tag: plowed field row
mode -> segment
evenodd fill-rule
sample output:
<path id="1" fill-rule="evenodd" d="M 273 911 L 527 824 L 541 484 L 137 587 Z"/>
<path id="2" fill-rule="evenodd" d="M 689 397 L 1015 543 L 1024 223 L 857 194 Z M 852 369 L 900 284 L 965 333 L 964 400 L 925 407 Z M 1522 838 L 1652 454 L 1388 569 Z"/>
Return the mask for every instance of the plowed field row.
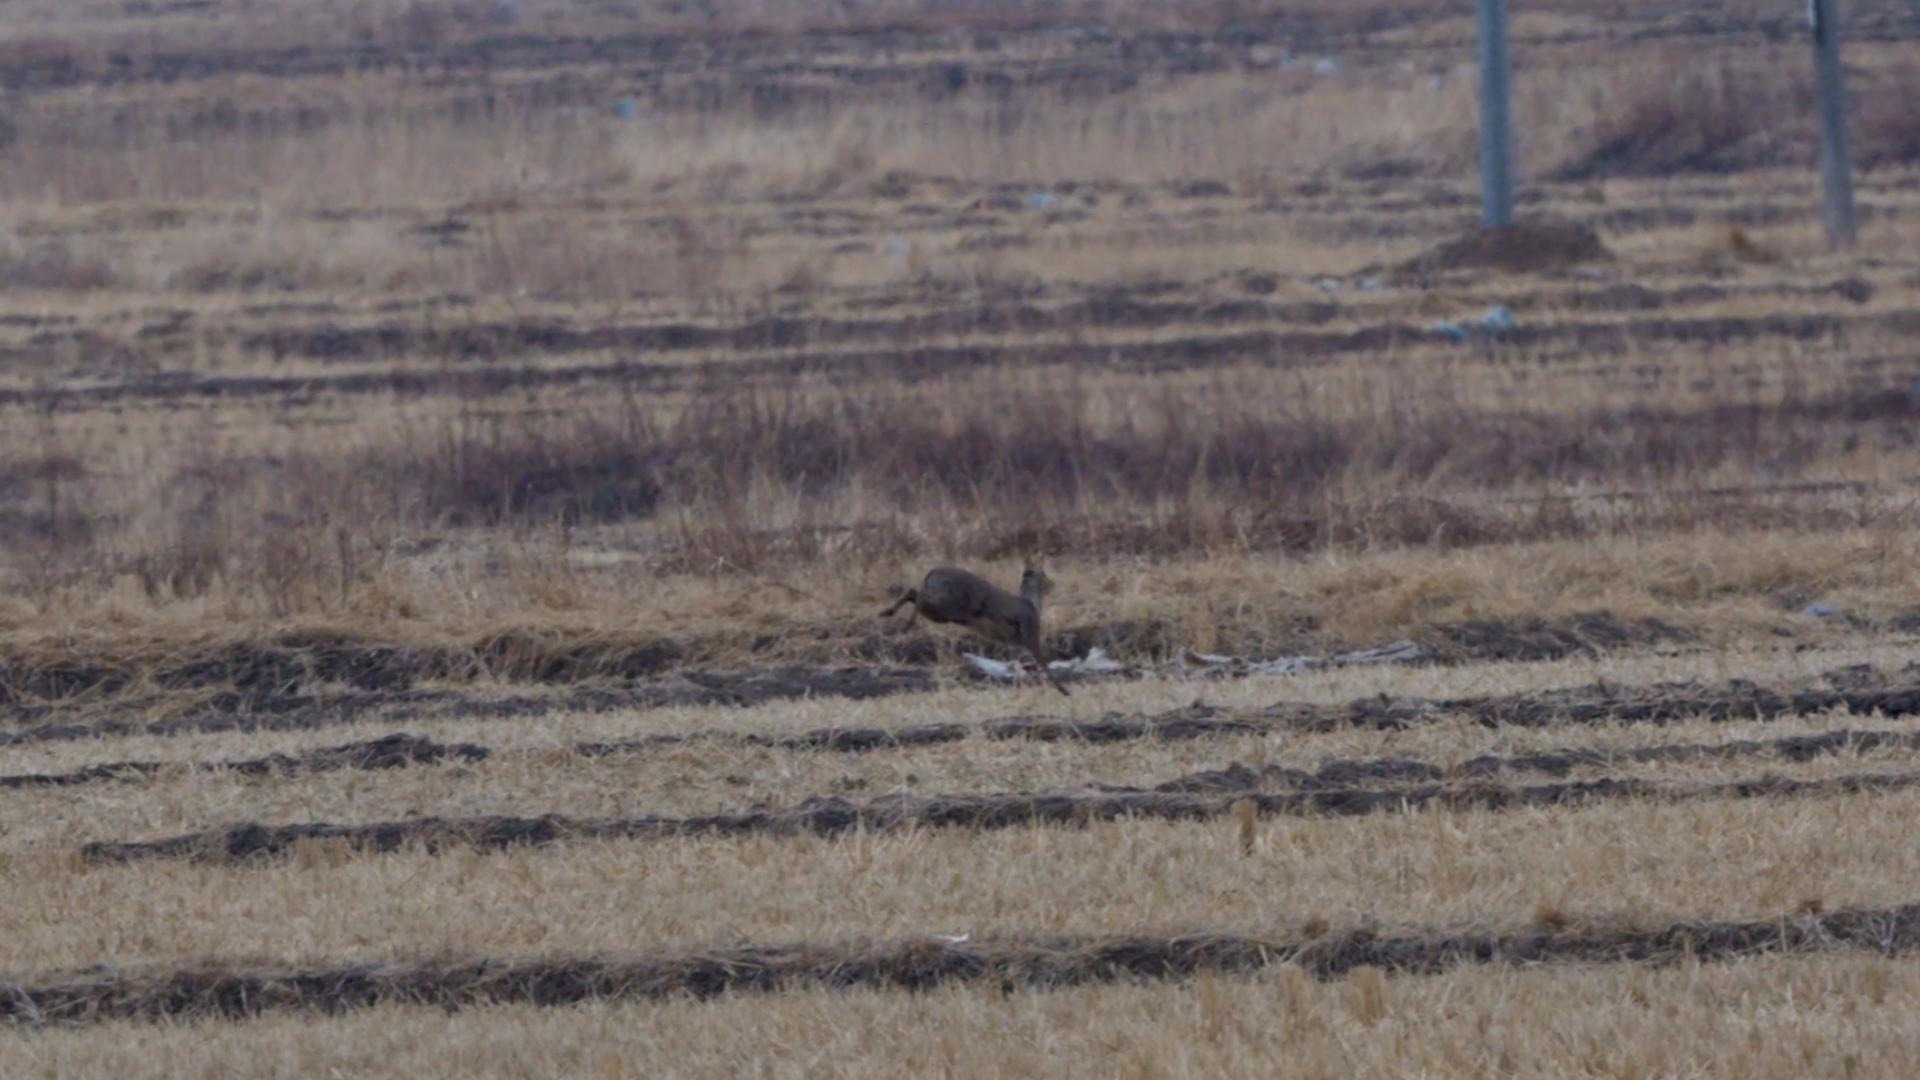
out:
<path id="1" fill-rule="evenodd" d="M 1312 790 L 1353 787 L 1370 781 L 1496 778 L 1513 773 L 1542 773 L 1563 777 L 1573 772 L 1649 763 L 1728 761 L 1752 756 L 1800 763 L 1822 756 L 1853 754 L 1890 755 L 1920 749 L 1920 733 L 1905 730 L 1845 729 L 1777 738 L 1634 746 L 1564 747 L 1509 756 L 1484 754 L 1447 766 L 1407 757 L 1324 760 L 1311 770 L 1272 764 L 1258 770 L 1242 765 L 1193 773 L 1153 786 L 1158 792 L 1201 792 L 1287 788 Z M 121 760 L 61 773 L 0 774 L 0 789 L 68 787 L 107 782 L 131 782 L 214 771 L 245 777 L 293 777 L 346 769 L 379 769 L 485 760 L 495 752 L 485 745 L 472 743 L 441 744 L 428 737 L 397 734 L 300 753 L 210 761 Z M 734 740 L 745 746 L 844 752 L 949 744 L 968 737 L 968 727 L 944 724 L 941 738 L 835 739 L 821 742 L 746 735 Z M 657 752 L 661 742 L 637 740 L 627 743 L 583 743 L 557 752 L 599 757 Z M 1245 735 L 1248 729 L 1223 726 L 1196 730 L 1176 728 L 1170 733 L 1142 732 L 1145 737 L 1182 739 L 1213 735 Z"/>
<path id="2" fill-rule="evenodd" d="M 414 967 L 377 965 L 305 969 L 256 968 L 217 961 L 188 969 L 86 976 L 13 986 L 0 1002 L 0 1019 L 41 1025 L 126 1020 L 242 1019 L 277 1011 L 337 1012 L 397 1004 L 459 1009 L 505 1004 L 572 1005 L 595 1000 L 650 999 L 827 988 L 923 991 L 949 983 L 987 984 L 1007 992 L 1125 981 L 1187 979 L 1206 974 L 1246 974 L 1284 965 L 1325 980 L 1367 969 L 1394 974 L 1433 974 L 1481 964 L 1691 964 L 1862 951 L 1895 958 L 1920 949 L 1920 903 L 1826 913 L 1800 911 L 1751 922 L 1698 919 L 1643 929 L 1570 926 L 1585 920 L 1557 915 L 1554 926 L 1513 931 L 1329 929 L 1308 938 L 1197 934 L 1168 938 L 1126 936 L 1006 938 L 978 944 L 927 939 L 850 948 L 819 945 L 749 946 L 681 956 L 582 957 L 527 962 L 477 957 Z"/>

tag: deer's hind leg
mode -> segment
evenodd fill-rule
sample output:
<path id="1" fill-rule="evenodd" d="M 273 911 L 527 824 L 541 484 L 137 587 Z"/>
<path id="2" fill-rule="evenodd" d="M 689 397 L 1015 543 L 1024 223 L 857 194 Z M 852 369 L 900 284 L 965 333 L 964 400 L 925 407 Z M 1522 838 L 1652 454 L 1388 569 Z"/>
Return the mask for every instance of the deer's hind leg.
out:
<path id="1" fill-rule="evenodd" d="M 919 613 L 917 592 L 910 589 L 898 600 L 891 606 L 881 613 L 881 618 L 890 617 L 903 605 L 908 607 L 909 613 L 908 619 L 899 627 L 897 632 L 904 632 L 911 629 L 914 625 Z"/>

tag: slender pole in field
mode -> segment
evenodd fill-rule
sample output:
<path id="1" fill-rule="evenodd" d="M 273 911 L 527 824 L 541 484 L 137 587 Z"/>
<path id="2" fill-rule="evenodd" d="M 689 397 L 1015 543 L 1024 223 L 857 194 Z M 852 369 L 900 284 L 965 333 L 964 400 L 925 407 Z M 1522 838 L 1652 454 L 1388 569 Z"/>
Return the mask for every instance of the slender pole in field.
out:
<path id="1" fill-rule="evenodd" d="M 1513 213 L 1510 89 L 1511 77 L 1505 0 L 1477 0 L 1477 32 L 1480 75 L 1480 158 L 1484 225 L 1489 228 L 1511 225 Z"/>
<path id="2" fill-rule="evenodd" d="M 1856 237 L 1843 75 L 1839 52 L 1839 25 L 1834 0 L 1807 0 L 1817 79 L 1821 130 L 1819 160 L 1823 191 L 1823 215 L 1830 244 L 1835 247 L 1851 246 Z"/>

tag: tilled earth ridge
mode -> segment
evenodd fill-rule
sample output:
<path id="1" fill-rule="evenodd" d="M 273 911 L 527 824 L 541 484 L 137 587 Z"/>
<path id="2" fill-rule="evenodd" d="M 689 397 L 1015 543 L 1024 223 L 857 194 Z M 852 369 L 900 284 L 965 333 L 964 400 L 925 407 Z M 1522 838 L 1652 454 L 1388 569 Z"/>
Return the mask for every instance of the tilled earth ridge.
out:
<path id="1" fill-rule="evenodd" d="M 1276 731 L 1326 732 L 1346 728 L 1400 729 L 1462 714 L 1488 725 L 1539 727 L 1555 724 L 1668 723 L 1686 719 L 1757 720 L 1841 709 L 1860 715 L 1906 716 L 1920 710 L 1920 682 L 1911 668 L 1892 674 L 1859 667 L 1832 671 L 1816 684 L 1771 690 L 1740 678 L 1717 684 L 1692 681 L 1637 687 L 1602 684 L 1539 692 L 1433 700 L 1384 694 L 1336 706 L 1288 701 L 1257 709 L 1236 709 L 1198 704 L 1151 714 L 1110 714 L 1091 721 L 1028 714 L 971 724 L 955 722 L 878 727 L 824 727 L 789 735 L 718 732 L 673 732 L 581 745 L 580 752 L 591 755 L 633 752 L 708 741 L 791 749 L 851 752 L 958 741 L 976 731 L 987 738 L 1105 743 L 1144 739 L 1174 740 Z M 585 689 L 554 696 L 468 699 L 453 691 L 408 691 L 392 695 L 303 696 L 285 710 L 233 714 L 218 710 L 153 721 L 96 720 L 49 724 L 0 734 L 0 746 L 124 736 L 163 736 L 196 733 L 317 730 L 374 718 L 397 722 L 428 718 L 491 720 L 534 718 L 562 711 L 613 711 L 659 704 L 651 690 Z M 725 705 L 751 704 L 727 697 Z"/>
<path id="2" fill-rule="evenodd" d="M 478 958 L 421 965 L 278 969 L 212 962 L 182 969 L 68 974 L 16 985 L 0 1001 L 0 1019 L 33 1025 L 82 1023 L 128 1018 L 159 1020 L 236 1019 L 284 1009 L 334 1012 L 391 1003 L 427 1004 L 452 1010 L 518 1001 L 556 1007 L 590 1000 L 784 991 L 811 987 L 922 990 L 949 982 L 982 982 L 1012 991 L 1122 980 L 1177 980 L 1208 972 L 1232 974 L 1291 964 L 1314 978 L 1336 978 L 1367 966 L 1394 975 L 1430 974 L 1480 964 L 1724 962 L 1758 956 L 1864 951 L 1886 956 L 1908 956 L 1920 942 L 1920 904 L 1819 913 L 1801 911 L 1751 923 L 1695 919 L 1647 928 L 1587 926 L 1562 915 L 1559 925 L 1516 930 L 1455 931 L 1419 928 L 1330 930 L 1311 938 L 1251 938 L 1200 932 L 1168 938 L 1123 935 L 956 942 L 933 938 L 869 945 L 749 946 L 701 954 L 529 960 Z"/>
<path id="3" fill-rule="evenodd" d="M 1353 787 L 1376 781 L 1432 781 L 1489 778 L 1532 771 L 1562 778 L 1577 770 L 1660 762 L 1725 761 L 1759 756 L 1795 763 L 1840 754 L 1885 755 L 1920 749 L 1920 731 L 1843 729 L 1774 739 L 1589 748 L 1569 747 L 1507 756 L 1484 754 L 1446 766 L 1408 757 L 1337 759 L 1322 762 L 1312 771 L 1277 764 L 1256 768 L 1243 764 L 1197 772 L 1152 786 L 1151 791 L 1177 793 L 1279 789 L 1310 790 Z M 250 777 L 288 777 L 346 769 L 379 769 L 487 760 L 495 750 L 469 741 L 445 745 L 427 737 L 402 733 L 295 754 L 206 761 L 122 760 L 62 773 L 0 774 L 0 789 L 73 786 L 107 782 L 130 782 L 194 770 L 222 771 Z M 714 735 L 710 740 L 665 735 L 619 743 L 593 742 L 573 744 L 566 751 L 588 757 L 640 754 L 693 741 L 723 741 L 774 749 L 847 753 L 944 745 L 981 733 L 990 738 L 1019 737 L 1022 721 L 1007 721 L 977 729 L 961 724 L 915 726 L 901 729 L 825 729 L 796 737 Z M 1140 729 L 1142 737 L 1178 738 L 1244 734 L 1260 729 L 1225 724 L 1198 731 L 1173 726 Z M 1098 790 L 1116 793 L 1144 790 L 1096 783 Z"/>
<path id="4" fill-rule="evenodd" d="M 196 762 L 133 760 L 107 762 L 64 773 L 28 773 L 0 774 L 0 790 L 42 787 L 68 787 L 101 782 L 133 781 L 185 770 L 217 770 L 250 777 L 286 777 L 349 769 L 367 770 L 485 760 L 492 752 L 486 747 L 471 743 L 442 744 L 426 737 L 403 734 L 327 747 L 299 754 L 274 754 L 251 758 Z"/>
<path id="5" fill-rule="evenodd" d="M 0 704 L 16 722 L 56 718 L 69 701 L 93 707 L 127 694 L 129 709 L 146 710 L 161 702 L 141 694 L 198 691 L 208 695 L 195 705 L 210 712 L 275 714 L 327 703 L 351 712 L 385 701 L 437 701 L 444 692 L 419 685 L 489 680 L 530 687 L 576 687 L 589 704 L 597 694 L 622 707 L 676 704 L 750 704 L 796 696 L 874 697 L 931 686 L 930 665 L 951 664 L 966 677 L 976 676 L 952 655 L 957 650 L 1014 655 L 982 642 L 946 647 L 926 637 L 893 639 L 869 633 L 842 641 L 825 626 L 815 629 L 823 641 L 811 663 L 778 664 L 733 671 L 697 667 L 702 655 L 733 649 L 734 643 L 647 638 L 551 642 L 508 631 L 492 635 L 465 649 L 335 640 L 309 641 L 298 635 L 205 648 L 180 658 L 101 646 L 74 657 L 51 659 L 22 650 L 0 655 Z M 1625 618 L 1598 610 L 1561 618 L 1480 619 L 1422 627 L 1417 634 L 1422 660 L 1455 663 L 1494 659 L 1521 660 L 1597 654 L 1610 649 L 1686 644 L 1694 635 L 1655 618 Z M 1171 626 L 1149 623 L 1065 626 L 1049 632 L 1054 653 L 1077 656 L 1098 648 L 1136 665 L 1184 649 Z M 829 663 L 831 653 L 848 653 L 867 664 Z M 766 647 L 793 648 L 792 643 L 768 641 Z"/>
<path id="6" fill-rule="evenodd" d="M 1487 781 L 1385 788 L 1337 787 L 1247 795 L 1156 791 L 1087 794 L 1030 792 L 935 795 L 891 795 L 860 803 L 837 797 L 813 797 L 788 810 L 758 810 L 684 818 L 578 819 L 559 814 L 448 819 L 429 817 L 349 825 L 314 822 L 285 825 L 248 823 L 151 841 L 92 841 L 81 847 L 82 858 L 95 863 L 122 863 L 153 859 L 237 862 L 282 856 L 305 844 L 329 845 L 366 853 L 470 847 L 485 850 L 603 840 L 655 840 L 696 836 L 801 835 L 827 836 L 926 829 L 990 830 L 1042 826 L 1084 827 L 1100 822 L 1142 819 L 1205 822 L 1250 808 L 1253 816 L 1351 816 L 1435 808 L 1500 812 L 1535 807 L 1574 807 L 1614 800 L 1786 799 L 1900 791 L 1920 786 L 1920 769 L 1799 779 L 1770 775 L 1725 782 L 1695 783 L 1609 778 L 1516 786 Z"/>

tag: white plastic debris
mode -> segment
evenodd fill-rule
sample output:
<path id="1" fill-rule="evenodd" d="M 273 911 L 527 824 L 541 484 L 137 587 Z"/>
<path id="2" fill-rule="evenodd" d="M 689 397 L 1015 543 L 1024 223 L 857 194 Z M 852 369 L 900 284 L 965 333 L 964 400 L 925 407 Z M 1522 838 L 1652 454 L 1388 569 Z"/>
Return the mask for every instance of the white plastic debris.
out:
<path id="1" fill-rule="evenodd" d="M 1282 675 L 1322 669 L 1390 663 L 1406 663 L 1417 659 L 1422 655 L 1419 646 L 1412 641 L 1402 640 L 1378 648 L 1327 657 L 1293 657 L 1253 663 L 1249 668 L 1252 673 Z"/>
<path id="2" fill-rule="evenodd" d="M 1182 662 L 1192 666 L 1224 666 L 1246 662 L 1238 658 L 1226 655 L 1201 653 L 1192 649 L 1184 649 L 1181 658 Z"/>
<path id="3" fill-rule="evenodd" d="M 896 234 L 887 237 L 882 248 L 888 257 L 897 258 L 903 258 L 908 255 L 911 249 L 911 244 L 903 237 Z"/>
<path id="4" fill-rule="evenodd" d="M 1420 646 L 1409 640 L 1400 640 L 1377 648 L 1329 656 L 1295 656 L 1260 660 L 1221 654 L 1208 654 L 1189 648 L 1182 651 L 1172 668 L 1178 670 L 1227 673 L 1234 675 L 1291 675 L 1314 670 L 1376 664 L 1414 662 L 1423 656 Z M 1084 675 L 1106 675 L 1141 671 L 1139 667 L 1130 666 L 1112 659 L 1103 648 L 1096 647 L 1080 658 L 1051 661 L 1047 666 L 1051 672 Z M 983 676 L 996 681 L 1012 681 L 1022 674 L 1022 665 L 995 660 L 975 654 L 963 653 L 963 659 Z"/>
<path id="5" fill-rule="evenodd" d="M 1030 193 L 1026 198 L 1025 202 L 1028 209 L 1037 211 L 1049 209 L 1058 201 L 1058 196 L 1052 192 L 1040 191 Z"/>
<path id="6" fill-rule="evenodd" d="M 1498 334 L 1518 329 L 1517 321 L 1509 309 L 1503 305 L 1494 305 L 1478 321 L 1479 327 L 1491 334 Z"/>
<path id="7" fill-rule="evenodd" d="M 1297 656 L 1260 660 L 1201 653 L 1191 649 L 1184 650 L 1181 658 L 1184 665 L 1258 675 L 1291 675 L 1314 670 L 1388 663 L 1403 663 L 1415 661 L 1423 654 L 1418 645 L 1410 640 L 1401 640 L 1377 648 L 1330 656 Z"/>
<path id="8" fill-rule="evenodd" d="M 1463 343 L 1476 337 L 1495 338 L 1518 329 L 1518 321 L 1505 305 L 1495 305 L 1477 318 L 1461 321 L 1440 321 L 1429 324 L 1427 328 L 1429 332 L 1455 342 Z"/>
<path id="9" fill-rule="evenodd" d="M 1102 647 L 1092 647 L 1084 657 L 1062 661 L 1053 661 L 1048 664 L 1049 669 L 1057 672 L 1080 673 L 1112 673 L 1126 670 L 1125 666 L 1110 658 Z"/>
<path id="10" fill-rule="evenodd" d="M 1245 663 L 1244 667 L 1249 673 L 1265 675 L 1293 675 L 1326 665 L 1316 662 L 1318 658 L 1302 656 L 1298 657 L 1275 658 L 1271 660 Z"/>
<path id="11" fill-rule="evenodd" d="M 989 678 L 1005 681 L 1011 681 L 1016 674 L 1012 665 L 974 654 L 964 652 L 963 658 L 977 670 Z"/>

